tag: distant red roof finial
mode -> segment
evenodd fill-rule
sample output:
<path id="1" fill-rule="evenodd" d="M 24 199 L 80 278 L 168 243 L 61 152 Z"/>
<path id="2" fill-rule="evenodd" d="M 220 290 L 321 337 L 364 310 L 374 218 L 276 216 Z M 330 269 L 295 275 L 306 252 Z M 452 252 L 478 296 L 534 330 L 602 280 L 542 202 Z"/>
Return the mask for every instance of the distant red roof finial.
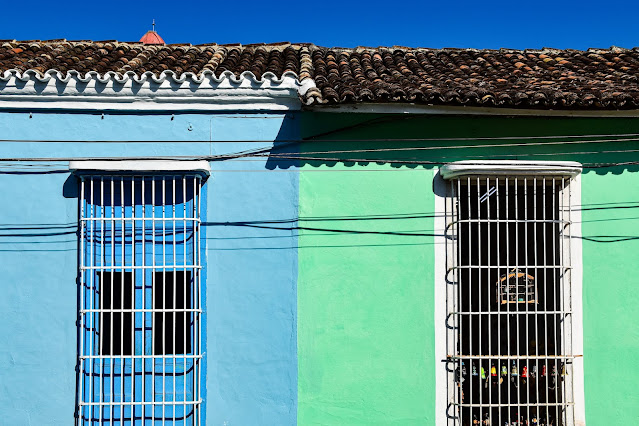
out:
<path id="1" fill-rule="evenodd" d="M 164 45 L 165 43 L 161 36 L 155 31 L 155 21 L 153 18 L 152 28 L 153 29 L 144 34 L 140 40 L 140 42 L 146 45 Z"/>

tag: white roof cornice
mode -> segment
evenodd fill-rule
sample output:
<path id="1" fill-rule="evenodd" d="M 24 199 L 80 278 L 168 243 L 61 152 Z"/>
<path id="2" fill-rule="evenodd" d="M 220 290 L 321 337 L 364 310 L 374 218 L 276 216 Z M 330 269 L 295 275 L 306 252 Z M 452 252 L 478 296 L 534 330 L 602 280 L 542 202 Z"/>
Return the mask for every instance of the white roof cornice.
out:
<path id="1" fill-rule="evenodd" d="M 295 73 L 287 72 L 280 78 L 268 71 L 259 80 L 253 73 L 245 71 L 238 77 L 227 70 L 218 77 L 211 72 L 205 72 L 198 76 L 191 73 L 178 75 L 171 71 L 165 71 L 158 76 L 148 72 L 138 76 L 131 71 L 122 75 L 111 72 L 102 75 L 96 72 L 89 72 L 83 75 L 76 71 L 63 73 L 52 69 L 43 74 L 30 70 L 23 73 L 16 70 L 9 70 L 0 75 L 0 109 L 48 109 L 81 110 L 174 111 L 259 110 L 297 110 L 301 108 L 299 95 L 315 85 L 312 81 L 301 83 Z"/>

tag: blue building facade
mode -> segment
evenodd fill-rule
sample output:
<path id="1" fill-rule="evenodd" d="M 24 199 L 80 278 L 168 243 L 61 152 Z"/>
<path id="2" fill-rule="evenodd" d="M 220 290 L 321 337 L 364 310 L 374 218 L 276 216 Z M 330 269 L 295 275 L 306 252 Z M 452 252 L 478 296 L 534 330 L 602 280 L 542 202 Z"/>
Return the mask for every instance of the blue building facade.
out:
<path id="1" fill-rule="evenodd" d="M 205 156 L 271 147 L 279 139 L 297 139 L 299 119 L 295 113 L 218 113 L 148 114 L 137 112 L 105 114 L 40 110 L 34 113 L 4 110 L 0 115 L 3 138 L 1 157 L 19 160 L 4 163 L 0 189 L 6 201 L 2 208 L 2 255 L 0 261 L 4 285 L 0 306 L 4 325 L 0 329 L 2 345 L 0 402 L 4 405 L 3 425 L 72 424 L 77 397 L 79 277 L 78 270 L 79 257 L 78 230 L 81 196 L 78 176 L 68 169 L 68 158 L 176 156 Z M 212 162 L 210 175 L 203 185 L 202 207 L 203 301 L 206 311 L 203 335 L 202 396 L 206 401 L 201 424 L 294 424 L 296 416 L 296 292 L 297 256 L 294 231 L 270 229 L 262 225 L 297 216 L 297 174 L 265 170 L 279 166 L 266 157 L 257 160 Z M 51 158 L 45 162 L 20 161 L 31 157 Z"/>

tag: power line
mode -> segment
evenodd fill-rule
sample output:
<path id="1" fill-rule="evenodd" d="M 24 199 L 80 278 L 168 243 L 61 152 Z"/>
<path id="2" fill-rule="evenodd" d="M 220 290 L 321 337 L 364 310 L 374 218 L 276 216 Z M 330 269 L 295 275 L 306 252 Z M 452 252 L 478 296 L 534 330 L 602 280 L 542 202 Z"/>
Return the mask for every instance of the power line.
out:
<path id="1" fill-rule="evenodd" d="M 356 158 L 322 157 L 307 156 L 307 153 L 272 153 L 270 149 L 264 149 L 219 155 L 163 156 L 134 156 L 112 157 L 22 157 L 0 158 L 0 162 L 57 162 L 80 161 L 94 161 L 155 160 L 194 161 L 195 160 L 218 161 L 226 161 L 251 157 L 266 157 L 276 159 L 322 161 L 353 162 L 405 163 L 410 164 L 445 164 L 447 161 L 414 160 L 414 157 L 408 159 L 396 158 L 392 159 L 378 158 Z M 624 149 L 624 150 L 588 151 L 577 151 L 542 153 L 498 154 L 481 156 L 485 158 L 500 158 L 512 156 L 519 157 L 533 157 L 547 155 L 584 155 L 614 153 L 628 153 L 639 152 L 639 150 Z M 343 153 L 340 151 L 329 151 L 320 152 L 324 154 Z M 442 159 L 459 157 L 438 157 Z M 241 161 L 251 161 L 249 158 Z M 472 154 L 471 158 L 478 157 Z"/>
<path id="2" fill-rule="evenodd" d="M 585 138 L 584 143 L 589 141 L 585 139 L 598 138 L 626 138 L 621 140 L 629 140 L 627 141 L 639 140 L 639 133 L 628 133 L 624 134 L 593 134 L 571 135 L 512 136 L 492 136 L 470 137 L 392 138 L 355 138 L 315 139 L 311 138 L 291 139 L 273 139 L 257 140 L 253 139 L 237 140 L 56 140 L 34 139 L 0 139 L 0 143 L 82 143 L 86 144 L 101 143 L 197 143 L 301 143 L 366 142 L 402 142 L 465 141 L 515 140 L 544 140 Z"/>
<path id="3" fill-rule="evenodd" d="M 273 152 L 277 147 L 262 148 L 218 155 L 188 156 L 144 156 L 122 157 L 44 157 L 0 158 L 0 162 L 20 163 L 29 162 L 44 162 L 89 161 L 93 160 L 110 161 L 135 160 L 167 160 L 184 161 L 195 160 L 218 161 L 259 161 L 250 159 L 249 157 L 266 157 L 277 160 L 316 161 L 324 161 L 346 163 L 364 162 L 368 163 L 389 164 L 424 165 L 441 165 L 447 163 L 446 159 L 453 158 L 458 161 L 459 157 L 438 157 L 438 161 L 426 160 L 419 160 L 414 157 L 410 158 L 394 158 L 390 159 L 380 158 L 350 158 L 309 156 L 309 153 L 281 153 Z M 494 158 L 515 157 L 519 158 L 563 155 L 584 155 L 622 153 L 635 153 L 639 150 L 621 150 L 539 153 L 503 154 L 484 155 L 482 156 L 472 155 L 471 158 Z M 626 162 L 592 163 L 583 163 L 584 168 L 596 168 L 626 165 L 637 165 L 636 160 Z M 59 170 L 23 171 L 12 170 L 3 172 L 6 174 L 13 173 L 57 173 L 64 169 Z M 349 152 L 342 150 L 327 150 L 315 152 L 323 154 L 339 154 Z M 393 152 L 392 148 L 373 150 L 372 152 Z M 17 167 L 17 165 L 10 164 L 5 166 Z M 25 167 L 33 167 L 36 165 L 25 165 Z"/>
<path id="4" fill-rule="evenodd" d="M 403 159 L 362 158 L 317 157 L 310 157 L 286 154 L 288 155 L 272 154 L 268 157 L 273 158 L 294 160 L 317 161 L 321 161 L 353 163 L 360 163 L 401 164 L 428 165 L 441 165 L 449 163 L 451 161 L 435 161 L 425 160 Z M 639 152 L 639 150 L 612 150 L 608 151 L 575 152 L 559 153 L 504 154 L 483 156 L 471 156 L 469 160 L 480 157 L 483 158 L 497 159 L 507 157 L 529 157 L 565 155 L 585 155 L 615 153 L 634 153 Z M 628 162 L 592 163 L 582 163 L 582 167 L 586 168 L 597 167 L 603 167 L 603 165 L 607 165 L 611 166 L 636 164 L 639 162 L 633 161 Z M 529 165 L 546 165 L 546 163 L 535 163 L 533 162 Z M 442 157 L 442 160 L 446 158 L 452 157 Z M 457 161 L 457 157 L 453 157 Z"/>
<path id="5" fill-rule="evenodd" d="M 544 146 L 593 143 L 603 143 L 629 141 L 639 141 L 638 137 L 631 139 L 608 139 L 577 141 L 563 141 L 553 142 L 531 143 L 497 144 L 469 145 L 442 146 L 428 147 L 413 147 L 391 148 L 364 149 L 342 150 L 331 150 L 330 153 L 374 152 L 383 152 L 406 151 L 438 150 L 459 149 L 506 147 L 535 146 Z M 319 151 L 315 152 L 309 151 L 304 151 L 304 154 L 326 153 L 330 151 Z"/>

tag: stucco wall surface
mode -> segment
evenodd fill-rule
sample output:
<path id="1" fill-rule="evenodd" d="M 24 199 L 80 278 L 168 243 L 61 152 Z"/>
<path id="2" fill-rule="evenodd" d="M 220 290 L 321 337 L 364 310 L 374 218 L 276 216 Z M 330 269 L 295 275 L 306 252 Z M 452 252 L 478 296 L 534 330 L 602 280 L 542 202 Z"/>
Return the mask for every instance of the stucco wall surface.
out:
<path id="1" fill-rule="evenodd" d="M 298 299 L 299 425 L 421 425 L 434 423 L 434 407 L 433 258 L 433 212 L 432 171 L 422 168 L 415 169 L 370 163 L 342 164 L 326 161 L 304 163 L 300 175 L 300 218 Z M 371 147 L 368 143 L 343 143 L 340 138 L 383 138 L 389 135 L 381 125 L 370 129 L 347 131 L 321 137 L 332 142 L 305 144 L 301 153 Z M 350 125 L 348 117 L 331 115 L 324 117 L 308 117 L 303 126 L 304 137 L 330 130 L 332 124 L 338 128 Z M 367 154 L 355 153 L 349 155 L 366 158 Z"/>
<path id="2" fill-rule="evenodd" d="M 67 175 L 0 175 L 0 192 L 2 199 L 0 208 L 0 424 L 13 425 L 53 425 L 72 424 L 75 400 L 77 331 L 75 324 L 77 313 L 77 239 L 74 228 L 77 220 L 77 200 L 64 198 L 61 193 Z"/>
<path id="3" fill-rule="evenodd" d="M 585 396 L 587 421 L 589 425 L 628 424 L 636 423 L 638 417 L 639 397 L 636 391 L 639 374 L 635 368 L 639 363 L 639 296 L 637 290 L 639 268 L 637 262 L 639 247 L 639 171 L 618 169 L 605 175 L 586 174 L 583 179 L 582 193 L 583 273 L 584 334 Z"/>
<path id="4" fill-rule="evenodd" d="M 248 227 L 243 221 L 260 222 L 297 216 L 297 176 L 292 173 L 263 172 L 279 165 L 265 157 L 257 161 L 213 163 L 213 172 L 205 186 L 207 204 L 202 208 L 207 249 L 205 256 L 206 315 L 205 334 L 206 355 L 203 373 L 207 424 L 259 424 L 290 425 L 296 422 L 297 379 L 296 340 L 296 296 L 297 254 L 294 231 Z M 75 406 L 77 287 L 77 184 L 66 170 L 67 162 L 28 163 L 0 162 L 0 191 L 3 201 L 0 207 L 0 375 L 0 425 L 72 425 Z M 0 113 L 0 158 L 51 157 L 176 156 L 220 154 L 271 146 L 276 139 L 297 137 L 297 116 L 280 114 L 216 114 L 136 115 L 64 114 L 52 113 Z M 69 141 L 151 141 L 142 143 L 120 142 L 73 143 Z M 61 141 L 57 142 L 26 142 L 36 140 Z M 236 142 L 248 140 L 264 142 Z"/>
<path id="5" fill-rule="evenodd" d="M 442 163 L 466 159 L 569 160 L 593 165 L 582 174 L 582 206 L 573 206 L 582 212 L 583 258 L 572 261 L 583 265 L 583 301 L 583 324 L 575 325 L 583 330 L 586 419 L 588 425 L 629 424 L 636 418 L 637 399 L 633 390 L 639 379 L 636 354 L 639 344 L 637 305 L 635 247 L 639 226 L 636 222 L 638 167 L 631 165 L 597 168 L 595 163 L 639 161 L 632 135 L 639 134 L 639 120 L 631 118 L 613 119 L 516 117 L 408 116 L 316 113 L 303 116 L 302 135 L 310 140 L 299 149 L 308 158 L 302 161 L 300 177 L 300 224 L 313 229 L 303 229 L 300 234 L 298 296 L 299 424 L 345 425 L 374 424 L 432 424 L 435 420 L 435 370 L 444 366 L 433 355 L 435 323 L 433 319 L 433 248 L 431 237 L 405 237 L 403 233 L 432 232 L 433 200 L 431 165 L 410 164 L 415 161 Z"/>
<path id="6" fill-rule="evenodd" d="M 433 396 L 433 335 L 432 238 L 422 235 L 432 233 L 432 193 L 429 189 L 432 173 L 423 170 L 403 172 L 377 167 L 377 171 L 355 171 L 342 166 L 335 166 L 330 170 L 326 167 L 302 172 L 300 179 L 300 224 L 319 230 L 302 231 L 299 240 L 299 329 L 298 340 L 300 405 L 299 422 L 305 425 L 399 425 L 426 424 L 433 421 L 430 400 Z M 324 231 L 325 228 L 344 232 Z"/>
<path id="7" fill-rule="evenodd" d="M 639 134 L 637 119 L 608 119 L 410 116 L 351 114 L 188 114 L 164 115 L 27 113 L 0 113 L 0 157 L 63 157 L 215 155 L 278 145 L 282 152 L 323 159 L 280 160 L 264 157 L 210 163 L 213 171 L 206 185 L 206 207 L 203 211 L 206 263 L 205 392 L 207 425 L 418 425 L 435 423 L 435 372 L 443 363 L 434 357 L 435 327 L 433 218 L 435 214 L 432 165 L 416 165 L 410 161 L 444 162 L 476 158 L 570 160 L 586 163 L 639 160 L 632 138 L 590 136 L 577 145 L 571 135 Z M 73 423 L 77 334 L 77 187 L 64 162 L 0 163 L 0 352 L 0 425 L 56 425 Z M 638 166 L 629 165 L 612 168 L 584 170 L 582 179 L 583 317 L 586 417 L 589 425 L 630 424 L 636 417 L 637 351 L 639 347 L 635 254 L 639 228 L 636 218 Z M 301 135 L 317 139 L 298 146 L 285 144 Z M 529 137 L 565 135 L 563 139 L 533 139 Z"/>

